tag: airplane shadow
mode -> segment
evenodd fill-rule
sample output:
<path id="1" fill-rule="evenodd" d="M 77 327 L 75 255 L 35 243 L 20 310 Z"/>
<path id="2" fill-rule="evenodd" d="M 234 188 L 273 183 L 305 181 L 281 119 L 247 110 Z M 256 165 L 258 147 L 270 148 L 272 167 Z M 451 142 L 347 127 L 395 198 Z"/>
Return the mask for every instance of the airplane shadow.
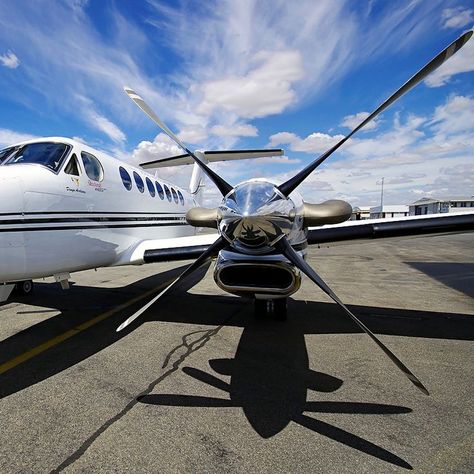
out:
<path id="1" fill-rule="evenodd" d="M 467 295 L 474 298 L 474 287 L 473 283 L 474 275 L 474 263 L 463 263 L 453 262 L 449 263 L 441 262 L 403 262 L 415 269 L 424 273 L 430 277 L 437 280 L 443 284 Z"/>
<path id="2" fill-rule="evenodd" d="M 53 347 L 11 368 L 0 375 L 0 398 L 13 394 L 78 364 L 124 337 L 145 322 L 158 321 L 218 326 L 222 324 L 244 328 L 234 359 L 220 359 L 208 361 L 212 369 L 216 374 L 231 375 L 230 385 L 214 375 L 191 367 L 182 368 L 186 374 L 222 390 L 228 399 L 178 395 L 147 395 L 139 401 L 161 405 L 198 406 L 233 406 L 241 408 L 254 430 L 264 438 L 269 438 L 279 432 L 292 422 L 365 453 L 404 468 L 412 468 L 407 462 L 387 450 L 349 432 L 316 419 L 307 413 L 401 414 L 410 412 L 411 408 L 375 403 L 306 401 L 307 390 L 332 393 L 344 383 L 333 375 L 310 371 L 304 334 L 347 334 L 361 332 L 334 304 L 289 300 L 289 318 L 287 322 L 255 321 L 249 303 L 239 298 L 228 296 L 216 296 L 182 293 L 205 275 L 205 270 L 146 312 L 141 319 L 120 333 L 115 332 L 116 327 L 144 302 L 139 302 L 62 341 Z M 106 310 L 124 303 L 131 293 L 137 294 L 161 284 L 182 272 L 182 267 L 137 282 L 123 289 L 105 289 L 75 285 L 69 293 L 59 291 L 51 285 L 37 285 L 36 294 L 27 301 L 41 307 L 59 309 L 61 313 L 28 328 L 0 342 L 0 364 L 82 324 Z M 472 316 L 467 315 L 350 305 L 350 309 L 376 333 L 404 336 L 464 340 L 474 340 L 474 325 Z M 246 310 L 241 311 L 242 305 L 247 305 Z"/>

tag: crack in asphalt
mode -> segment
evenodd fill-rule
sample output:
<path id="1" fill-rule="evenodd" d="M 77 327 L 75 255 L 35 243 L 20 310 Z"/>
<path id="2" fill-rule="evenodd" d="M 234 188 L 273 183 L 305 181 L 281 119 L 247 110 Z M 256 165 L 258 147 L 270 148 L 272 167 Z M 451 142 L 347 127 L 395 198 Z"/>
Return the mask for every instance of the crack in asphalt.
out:
<path id="1" fill-rule="evenodd" d="M 97 430 L 82 443 L 80 447 L 64 460 L 61 464 L 51 471 L 51 474 L 60 473 L 66 468 L 80 459 L 99 436 L 115 423 L 123 418 L 139 401 L 143 397 L 150 394 L 154 390 L 157 385 L 179 369 L 180 365 L 191 355 L 200 349 L 214 336 L 239 312 L 244 308 L 240 307 L 228 317 L 218 326 L 210 330 L 200 330 L 189 333 L 182 336 L 182 342 L 168 353 L 163 364 L 162 368 L 168 366 L 172 356 L 182 347 L 185 351 L 171 366 L 165 373 L 150 383 L 146 389 L 141 392 L 128 403 L 121 411 L 101 425 Z M 203 333 L 198 339 L 190 340 L 190 337 Z"/>

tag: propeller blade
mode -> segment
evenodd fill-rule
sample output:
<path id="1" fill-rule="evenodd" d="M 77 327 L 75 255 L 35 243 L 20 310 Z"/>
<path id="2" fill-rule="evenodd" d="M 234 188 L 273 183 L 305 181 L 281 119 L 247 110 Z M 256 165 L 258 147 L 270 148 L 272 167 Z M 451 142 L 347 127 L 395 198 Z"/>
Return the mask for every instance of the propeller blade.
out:
<path id="1" fill-rule="evenodd" d="M 128 87 L 124 87 L 124 90 L 131 100 L 154 122 L 160 127 L 163 132 L 188 154 L 192 157 L 216 186 L 224 197 L 226 195 L 234 188 L 208 167 L 196 154 L 189 150 L 155 113 L 147 103 L 135 91 Z"/>
<path id="2" fill-rule="evenodd" d="M 321 155 L 298 173 L 287 181 L 279 186 L 279 190 L 287 197 L 297 187 L 320 165 L 335 151 L 359 130 L 404 94 L 416 85 L 453 55 L 469 40 L 473 33 L 473 30 L 469 30 L 453 42 L 420 70 L 364 120 L 346 136 L 331 148 Z"/>
<path id="3" fill-rule="evenodd" d="M 141 315 L 161 297 L 171 289 L 171 288 L 198 269 L 219 253 L 219 251 L 228 245 L 227 241 L 221 236 L 188 267 L 182 274 L 163 290 L 159 293 L 151 300 L 121 324 L 116 330 L 118 332 L 125 328 Z"/>
<path id="4" fill-rule="evenodd" d="M 416 387 L 426 395 L 430 395 L 428 391 L 421 382 L 397 357 L 346 307 L 331 289 L 314 270 L 290 245 L 286 238 L 282 238 L 279 242 L 280 249 L 285 257 L 304 273 L 326 293 L 334 302 L 338 304 L 355 323 L 377 344 L 392 361 L 406 376 Z"/>

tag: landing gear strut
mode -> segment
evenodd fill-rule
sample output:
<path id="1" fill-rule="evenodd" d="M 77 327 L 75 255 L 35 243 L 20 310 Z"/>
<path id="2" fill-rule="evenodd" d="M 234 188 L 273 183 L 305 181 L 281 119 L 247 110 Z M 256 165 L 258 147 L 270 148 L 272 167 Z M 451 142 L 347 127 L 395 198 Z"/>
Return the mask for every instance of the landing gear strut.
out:
<path id="1" fill-rule="evenodd" d="M 33 281 L 31 280 L 24 280 L 26 281 L 17 282 L 16 285 L 16 291 L 18 294 L 26 296 L 32 294 L 34 288 Z"/>
<path id="2" fill-rule="evenodd" d="M 254 306 L 255 316 L 257 319 L 270 318 L 280 321 L 285 321 L 287 318 L 287 298 L 279 298 L 277 299 L 254 299 Z"/>

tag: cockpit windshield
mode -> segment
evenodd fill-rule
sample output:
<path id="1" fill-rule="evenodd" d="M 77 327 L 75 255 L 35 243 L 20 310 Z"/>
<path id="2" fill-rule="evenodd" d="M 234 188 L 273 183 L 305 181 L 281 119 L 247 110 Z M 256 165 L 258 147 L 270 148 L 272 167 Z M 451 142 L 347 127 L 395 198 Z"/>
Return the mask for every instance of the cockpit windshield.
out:
<path id="1" fill-rule="evenodd" d="M 0 163 L 1 163 L 7 159 L 8 157 L 17 147 L 11 147 L 1 150 L 0 151 Z"/>
<path id="2" fill-rule="evenodd" d="M 67 155 L 71 147 L 68 145 L 60 143 L 44 142 L 26 144 L 19 147 L 7 157 L 3 165 L 24 164 L 39 164 L 45 166 L 53 171 L 57 172 Z"/>

